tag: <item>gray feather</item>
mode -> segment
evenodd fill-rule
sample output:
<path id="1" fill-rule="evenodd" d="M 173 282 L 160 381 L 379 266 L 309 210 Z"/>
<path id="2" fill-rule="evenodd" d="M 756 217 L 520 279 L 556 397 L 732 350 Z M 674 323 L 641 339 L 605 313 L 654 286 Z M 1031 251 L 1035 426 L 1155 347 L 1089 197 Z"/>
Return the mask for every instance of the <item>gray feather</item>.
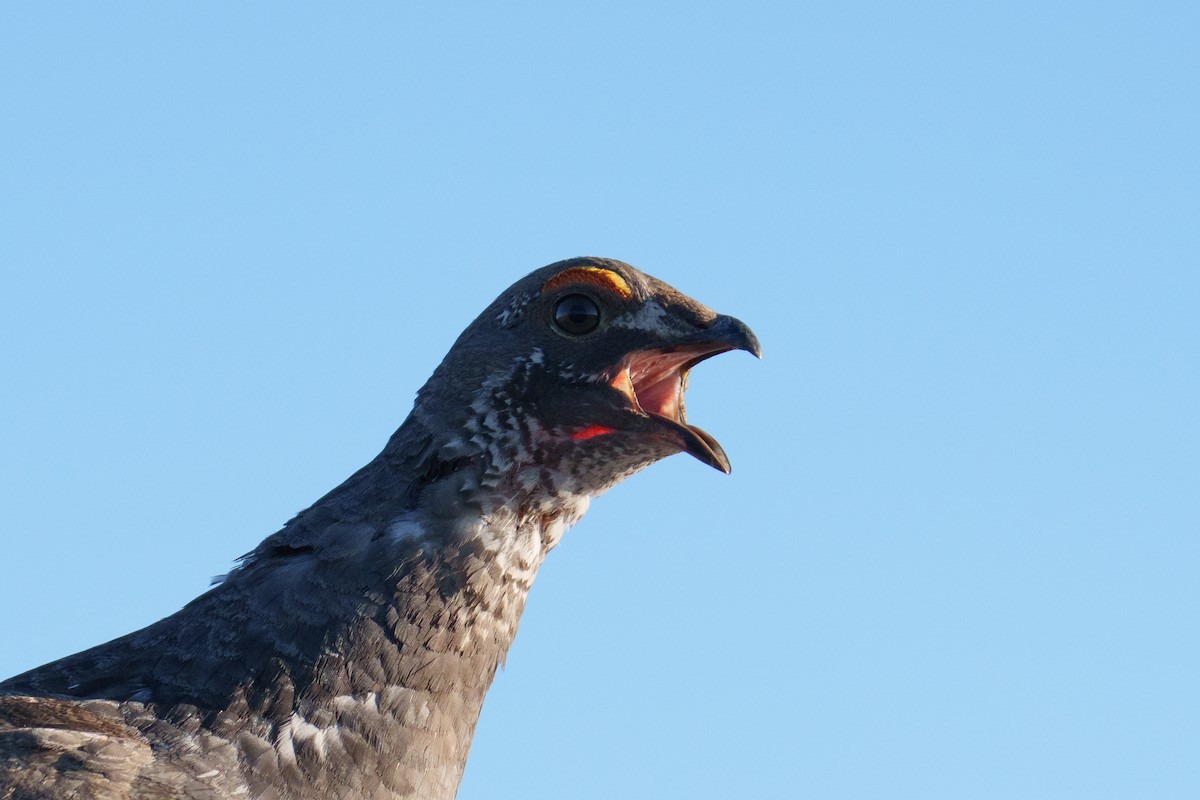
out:
<path id="1" fill-rule="evenodd" d="M 684 420 L 660 423 L 606 383 L 628 353 L 648 348 L 671 349 L 693 340 L 718 318 L 711 311 L 620 262 L 583 258 L 546 267 L 514 285 L 465 332 L 421 392 L 413 412 L 375 459 L 261 543 L 215 586 L 179 611 L 151 626 L 0 682 L 0 800 L 226 798 L 452 798 L 457 790 L 483 698 L 515 634 L 529 588 L 546 554 L 586 508 L 589 498 L 657 459 L 689 446 L 668 437 Z M 549 329 L 545 321 L 555 297 L 541 289 L 550 277 L 578 268 L 610 271 L 631 287 L 628 297 L 603 297 L 612 310 L 652 327 L 616 324 L 603 338 L 575 341 Z M 758 350 L 749 331 L 738 323 L 737 335 L 714 346 Z M 592 422 L 613 433 L 582 442 L 571 432 Z"/>

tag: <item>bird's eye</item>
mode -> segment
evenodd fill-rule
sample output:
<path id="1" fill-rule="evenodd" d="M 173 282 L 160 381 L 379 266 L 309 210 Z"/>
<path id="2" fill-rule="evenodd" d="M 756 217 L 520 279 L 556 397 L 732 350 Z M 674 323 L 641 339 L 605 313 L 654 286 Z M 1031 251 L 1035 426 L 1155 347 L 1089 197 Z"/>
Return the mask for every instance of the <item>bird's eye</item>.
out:
<path id="1" fill-rule="evenodd" d="M 596 329 L 600 321 L 600 311 L 596 303 L 586 295 L 580 294 L 570 294 L 559 300 L 555 308 L 554 317 L 555 324 L 563 331 L 572 335 L 583 335 Z"/>

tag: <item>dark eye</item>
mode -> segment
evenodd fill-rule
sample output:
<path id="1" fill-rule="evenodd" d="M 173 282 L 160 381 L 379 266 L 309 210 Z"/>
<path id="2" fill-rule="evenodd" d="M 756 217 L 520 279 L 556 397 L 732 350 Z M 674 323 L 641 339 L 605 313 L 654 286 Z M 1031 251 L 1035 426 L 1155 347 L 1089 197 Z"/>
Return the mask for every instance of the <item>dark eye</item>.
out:
<path id="1" fill-rule="evenodd" d="M 590 298 L 582 294 L 570 294 L 558 301 L 554 313 L 554 319 L 557 326 L 563 331 L 572 335 L 580 335 L 588 333 L 596 329 L 600 321 L 600 311 L 596 303 Z"/>

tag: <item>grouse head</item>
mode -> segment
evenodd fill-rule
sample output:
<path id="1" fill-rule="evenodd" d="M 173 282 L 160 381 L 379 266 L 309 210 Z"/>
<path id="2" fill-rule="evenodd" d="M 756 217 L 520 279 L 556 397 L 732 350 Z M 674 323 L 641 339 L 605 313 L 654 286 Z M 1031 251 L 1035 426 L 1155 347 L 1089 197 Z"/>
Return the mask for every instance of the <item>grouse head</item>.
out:
<path id="1" fill-rule="evenodd" d="M 732 317 L 720 315 L 664 283 L 620 261 L 588 257 L 562 261 L 532 272 L 505 291 L 465 330 L 419 395 L 413 415 L 439 435 L 444 456 L 483 459 L 496 484 L 499 475 L 519 476 L 518 484 L 539 484 L 546 492 L 594 495 L 653 462 L 677 452 L 686 452 L 718 470 L 730 472 L 729 460 L 715 439 L 686 420 L 683 397 L 690 368 L 711 356 L 737 348 L 759 356 L 758 340 L 746 325 Z"/>

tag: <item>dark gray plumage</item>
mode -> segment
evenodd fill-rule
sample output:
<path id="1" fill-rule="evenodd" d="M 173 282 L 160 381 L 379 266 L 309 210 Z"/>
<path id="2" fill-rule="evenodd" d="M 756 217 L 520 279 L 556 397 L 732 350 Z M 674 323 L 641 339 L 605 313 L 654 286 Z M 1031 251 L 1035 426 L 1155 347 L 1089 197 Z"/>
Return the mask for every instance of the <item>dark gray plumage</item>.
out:
<path id="1" fill-rule="evenodd" d="M 0 682 L 0 800 L 166 798 L 453 798 L 485 693 L 517 629 L 526 594 L 545 555 L 586 509 L 589 498 L 660 458 L 683 450 L 726 472 L 729 464 L 716 441 L 684 420 L 682 395 L 688 369 L 702 359 L 733 348 L 759 353 L 750 330 L 620 262 L 586 257 L 549 265 L 514 284 L 469 326 L 419 393 L 413 411 L 375 459 L 259 545 L 219 584 L 175 614 L 137 632 Z"/>

